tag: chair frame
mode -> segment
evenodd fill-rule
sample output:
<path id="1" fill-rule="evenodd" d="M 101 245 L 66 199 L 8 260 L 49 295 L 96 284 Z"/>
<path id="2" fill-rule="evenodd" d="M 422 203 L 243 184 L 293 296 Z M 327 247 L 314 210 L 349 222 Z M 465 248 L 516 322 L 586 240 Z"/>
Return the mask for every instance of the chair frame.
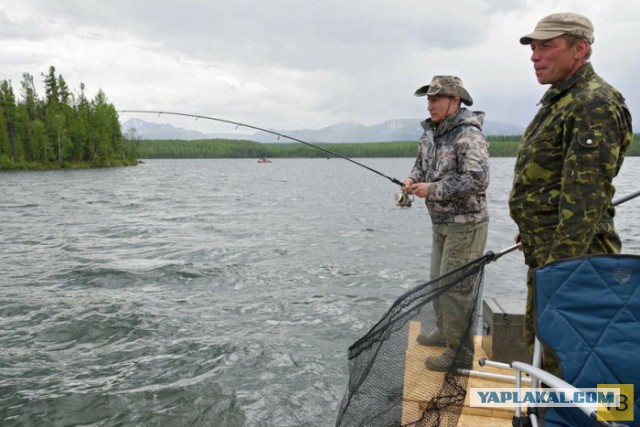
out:
<path id="1" fill-rule="evenodd" d="M 533 359 L 531 364 L 519 361 L 514 361 L 510 363 L 504 363 L 483 359 L 479 361 L 480 366 L 489 366 L 514 370 L 514 378 L 516 387 L 519 391 L 522 389 L 524 380 L 530 380 L 531 388 L 538 388 L 542 383 L 550 390 L 558 391 L 563 390 L 572 390 L 578 392 L 582 390 L 576 387 L 564 380 L 542 369 L 542 342 L 536 337 L 534 345 Z M 603 411 L 603 406 L 596 403 L 579 402 L 575 402 L 571 405 L 578 409 L 599 425 L 612 427 L 627 425 L 611 421 L 606 421 L 598 418 L 598 410 Z M 515 408 L 514 425 L 531 425 L 533 427 L 539 427 L 538 413 L 535 407 L 529 407 L 527 418 L 529 424 L 524 421 L 523 412 L 521 404 L 517 404 Z M 466 371 L 459 374 L 475 375 L 487 377 L 491 374 L 480 371 Z M 523 378 L 523 373 L 529 377 Z"/>

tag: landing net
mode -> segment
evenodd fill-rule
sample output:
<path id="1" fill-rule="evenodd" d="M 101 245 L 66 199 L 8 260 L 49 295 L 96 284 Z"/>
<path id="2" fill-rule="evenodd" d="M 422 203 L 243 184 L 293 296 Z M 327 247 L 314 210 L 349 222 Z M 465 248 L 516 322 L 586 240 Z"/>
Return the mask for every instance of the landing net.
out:
<path id="1" fill-rule="evenodd" d="M 471 369 L 474 355 L 474 337 L 476 330 L 485 265 L 495 259 L 495 254 L 489 253 L 407 292 L 397 300 L 383 317 L 368 333 L 353 344 L 348 351 L 349 378 L 347 390 L 343 398 L 336 423 L 337 427 L 413 426 L 417 427 L 436 426 L 456 426 L 460 416 L 467 391 L 468 376 L 458 374 L 458 369 Z M 419 334 L 428 334 L 436 330 L 437 321 L 434 306 L 440 304 L 443 311 L 454 310 L 448 302 L 452 299 L 457 300 L 456 307 L 462 327 L 457 345 L 441 346 L 421 345 L 416 341 Z M 454 355 L 450 365 L 439 371 L 428 368 L 425 362 L 429 357 L 436 357 L 447 351 Z"/>

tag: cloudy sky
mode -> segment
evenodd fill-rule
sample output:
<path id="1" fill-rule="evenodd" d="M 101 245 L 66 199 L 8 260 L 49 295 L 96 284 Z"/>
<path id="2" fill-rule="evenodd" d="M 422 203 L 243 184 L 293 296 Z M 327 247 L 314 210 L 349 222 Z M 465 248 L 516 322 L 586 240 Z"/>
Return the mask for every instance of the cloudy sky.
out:
<path id="1" fill-rule="evenodd" d="M 101 88 L 118 110 L 139 109 L 165 110 L 218 117 L 281 130 L 320 128 L 344 121 L 370 125 L 394 118 L 426 117 L 425 99 L 412 97 L 415 89 L 428 82 L 434 74 L 454 74 L 462 77 L 475 102 L 473 108 L 485 111 L 489 120 L 525 126 L 536 111 L 536 104 L 546 88 L 535 81 L 528 48 L 517 43 L 520 36 L 531 31 L 540 18 L 552 12 L 573 11 L 589 16 L 594 24 L 596 38 L 592 60 L 597 72 L 623 92 L 635 117 L 640 113 L 640 8 L 636 0 L 319 0 L 0 0 L 0 80 L 10 80 L 18 95 L 23 72 L 35 76 L 40 94 L 44 93 L 41 76 L 52 64 L 76 93 L 83 82 L 90 97 Z M 152 116 L 138 116 L 150 121 L 158 121 L 203 131 L 229 130 L 208 122 Z"/>

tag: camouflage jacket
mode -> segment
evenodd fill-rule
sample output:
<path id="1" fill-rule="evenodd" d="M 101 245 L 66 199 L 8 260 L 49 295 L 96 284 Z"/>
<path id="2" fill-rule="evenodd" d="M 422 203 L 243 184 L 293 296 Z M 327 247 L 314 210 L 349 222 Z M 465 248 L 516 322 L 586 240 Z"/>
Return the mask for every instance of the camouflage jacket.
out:
<path id="1" fill-rule="evenodd" d="M 409 176 L 414 182 L 424 182 L 431 183 L 426 203 L 433 223 L 477 223 L 488 220 L 488 215 L 485 191 L 489 183 L 488 144 L 481 131 L 484 113 L 471 111 L 461 107 L 454 115 L 450 116 L 436 128 L 430 118 L 420 123 L 425 130 L 419 142 L 417 157 L 413 168 Z"/>
<path id="2" fill-rule="evenodd" d="M 632 140 L 631 117 L 622 95 L 596 74 L 588 62 L 567 80 L 548 89 L 541 101 L 541 108 L 524 133 L 516 160 L 513 186 L 509 200 L 510 214 L 519 228 L 525 251 L 525 260 L 530 267 L 537 267 L 559 259 L 568 258 L 601 251 L 620 251 L 619 239 L 613 227 L 614 209 L 612 205 L 614 190 L 612 182 L 620 168 L 626 151 Z"/>

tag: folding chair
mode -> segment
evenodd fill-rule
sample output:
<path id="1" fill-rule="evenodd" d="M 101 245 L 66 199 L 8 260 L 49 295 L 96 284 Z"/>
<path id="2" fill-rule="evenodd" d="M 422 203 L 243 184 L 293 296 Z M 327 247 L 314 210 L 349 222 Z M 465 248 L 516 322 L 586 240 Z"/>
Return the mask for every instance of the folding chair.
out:
<path id="1" fill-rule="evenodd" d="M 574 390 L 595 389 L 601 384 L 628 384 L 633 386 L 632 396 L 624 395 L 621 407 L 608 411 L 601 404 L 576 402 L 573 407 L 548 408 L 544 416 L 544 426 L 588 426 L 597 425 L 620 426 L 640 426 L 640 256 L 628 255 L 594 255 L 555 262 L 535 270 L 535 305 L 537 336 L 532 364 L 515 361 L 510 364 L 516 375 L 516 387 L 520 389 L 522 372 L 531 376 L 531 387 L 538 387 L 540 383 L 551 390 L 570 389 Z M 560 364 L 562 379 L 541 369 L 541 343 L 553 350 Z M 535 408 L 529 408 L 528 417 L 521 416 L 521 408 L 517 406 L 513 426 L 539 425 L 538 414 Z M 484 361 L 488 366 L 505 366 L 496 362 Z M 629 405 L 633 397 L 633 407 Z M 634 419 L 629 418 L 629 411 Z"/>

